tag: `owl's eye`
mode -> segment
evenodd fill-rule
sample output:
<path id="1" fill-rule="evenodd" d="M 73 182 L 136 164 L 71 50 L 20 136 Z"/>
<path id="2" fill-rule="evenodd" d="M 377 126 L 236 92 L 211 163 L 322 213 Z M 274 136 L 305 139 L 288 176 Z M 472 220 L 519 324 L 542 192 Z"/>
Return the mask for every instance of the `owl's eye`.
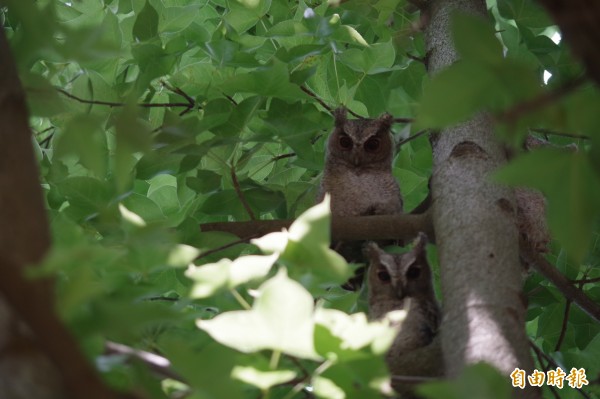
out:
<path id="1" fill-rule="evenodd" d="M 413 265 L 409 267 L 406 273 L 406 277 L 411 280 L 416 279 L 420 276 L 421 269 L 420 266 L 416 265 Z"/>
<path id="2" fill-rule="evenodd" d="M 370 152 L 374 152 L 378 150 L 380 146 L 380 139 L 375 137 L 371 137 L 363 144 L 365 151 Z"/>
<path id="3" fill-rule="evenodd" d="M 379 268 L 377 272 L 377 275 L 378 279 L 382 282 L 387 283 L 391 281 L 391 277 L 387 270 L 383 268 Z"/>
<path id="4" fill-rule="evenodd" d="M 350 150 L 353 146 L 353 142 L 351 138 L 347 135 L 346 134 L 342 134 L 339 139 L 339 144 L 342 149 L 346 150 Z"/>

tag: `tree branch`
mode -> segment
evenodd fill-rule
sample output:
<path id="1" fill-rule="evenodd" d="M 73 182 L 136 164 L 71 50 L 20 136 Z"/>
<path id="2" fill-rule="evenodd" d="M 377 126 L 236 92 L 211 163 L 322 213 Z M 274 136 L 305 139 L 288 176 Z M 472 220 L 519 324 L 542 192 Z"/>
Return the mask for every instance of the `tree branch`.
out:
<path id="1" fill-rule="evenodd" d="M 171 369 L 171 362 L 166 358 L 154 353 L 132 348 L 128 346 L 114 342 L 108 341 L 105 344 L 105 354 L 110 355 L 115 354 L 127 356 L 129 358 L 138 360 L 145 364 L 153 371 L 162 377 L 171 378 L 180 381 L 186 381 Z"/>
<path id="2" fill-rule="evenodd" d="M 328 105 L 320 98 L 313 92 L 306 87 L 302 85 L 301 84 L 300 89 L 311 97 L 313 98 L 331 114 L 333 115 L 333 109 Z"/>
<path id="3" fill-rule="evenodd" d="M 380 215 L 345 217 L 333 217 L 331 226 L 332 240 L 356 241 L 361 240 L 376 240 L 395 239 L 410 240 L 417 236 L 418 232 L 425 232 L 432 242 L 435 238 L 429 212 L 422 214 Z M 205 232 L 214 231 L 221 231 L 230 233 L 240 237 L 259 236 L 289 228 L 294 220 L 256 220 L 243 222 L 227 222 L 205 223 L 200 225 L 201 231 Z"/>
<path id="4" fill-rule="evenodd" d="M 530 128 L 529 130 L 533 132 L 542 134 L 546 135 L 550 135 L 566 137 L 587 140 L 591 140 L 591 137 L 585 135 L 573 133 L 559 132 L 548 129 L 540 128 Z"/>
<path id="5" fill-rule="evenodd" d="M 498 115 L 496 117 L 497 121 L 508 123 L 513 123 L 524 115 L 549 105 L 555 102 L 573 92 L 582 86 L 586 82 L 585 78 L 581 77 L 568 82 L 562 86 L 550 91 L 545 92 L 534 98 L 519 103 Z"/>
<path id="6" fill-rule="evenodd" d="M 526 261 L 529 263 L 541 274 L 559 289 L 563 295 L 577 305 L 592 318 L 600 323 L 600 305 L 594 302 L 579 289 L 575 287 L 572 283 L 541 255 L 521 246 L 521 252 Z"/>
<path id="7" fill-rule="evenodd" d="M 540 348 L 538 348 L 536 344 L 531 340 L 530 341 L 530 345 L 534 352 L 538 361 L 538 362 L 543 369 L 544 372 L 547 372 L 549 368 L 548 366 L 545 367 L 543 363 L 543 357 L 546 356 Z M 560 399 L 560 397 L 554 386 L 550 385 L 549 384 L 549 388 L 552 394 L 556 399 Z"/>
<path id="8" fill-rule="evenodd" d="M 234 188 L 244 208 L 252 221 L 257 220 L 243 193 L 239 184 L 236 173 L 234 165 L 231 165 L 230 173 Z"/>
<path id="9" fill-rule="evenodd" d="M 65 96 L 83 104 L 100 105 L 112 107 L 124 107 L 127 103 L 96 100 L 90 100 L 81 98 L 70 93 L 60 88 L 55 88 L 57 91 Z M 135 105 L 145 108 L 157 108 L 180 107 L 185 107 L 186 109 L 180 115 L 188 112 L 195 107 L 195 102 L 188 95 L 183 96 L 189 101 L 186 103 L 139 103 Z M 35 89 L 28 89 L 29 92 Z M 182 95 L 181 93 L 176 91 L 178 94 Z"/>
<path id="10" fill-rule="evenodd" d="M 600 282 L 600 277 L 595 277 L 597 278 L 587 278 L 576 280 L 568 280 L 572 283 L 585 284 L 595 283 Z"/>
<path id="11" fill-rule="evenodd" d="M 406 138 L 402 140 L 396 144 L 395 149 L 396 153 L 398 152 L 403 145 L 425 134 L 429 132 L 429 131 L 430 130 L 426 129 L 418 132 L 413 135 Z"/>
<path id="12" fill-rule="evenodd" d="M 229 243 L 213 249 L 200 253 L 194 260 L 196 261 L 203 258 L 215 253 L 222 251 L 229 248 L 240 244 L 250 242 L 248 241 L 252 239 L 260 236 L 257 234 L 251 236 L 239 239 Z"/>
<path id="13" fill-rule="evenodd" d="M 568 327 L 568 320 L 569 318 L 572 301 L 571 300 L 567 298 L 565 304 L 565 308 L 560 332 L 559 337 L 555 346 L 555 351 L 560 351 L 563 342 L 566 335 L 566 331 Z"/>

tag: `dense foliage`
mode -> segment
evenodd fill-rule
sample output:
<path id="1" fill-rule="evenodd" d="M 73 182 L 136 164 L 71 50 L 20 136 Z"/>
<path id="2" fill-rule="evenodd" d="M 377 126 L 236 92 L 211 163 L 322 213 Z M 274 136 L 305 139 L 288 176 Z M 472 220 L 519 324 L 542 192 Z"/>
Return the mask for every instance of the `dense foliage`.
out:
<path id="1" fill-rule="evenodd" d="M 367 323 L 360 295 L 337 288 L 353 271 L 329 248 L 327 203 L 312 208 L 324 157 L 324 139 L 332 124 L 330 110 L 342 104 L 363 117 L 389 112 L 399 118 L 416 118 L 414 123 L 393 125 L 398 143 L 421 130 L 452 125 L 483 109 L 491 112 L 498 122 L 498 136 L 516 149 L 527 134 L 535 134 L 559 145 L 577 143 L 578 152 L 543 149 L 517 158 L 497 177 L 507 183 L 531 185 L 543 191 L 549 200 L 548 218 L 555 239 L 549 259 L 570 279 L 593 279 L 579 283 L 590 297 L 600 301 L 600 242 L 598 223 L 600 196 L 600 96 L 595 86 L 581 79 L 582 71 L 546 15 L 529 0 L 487 0 L 492 23 L 461 15 L 455 17 L 454 40 L 463 59 L 431 80 L 426 74 L 422 16 L 417 8 L 403 0 L 328 2 L 265 0 L 1 0 L 0 16 L 15 55 L 31 113 L 31 125 L 55 247 L 41 270 L 58 276 L 57 309 L 110 385 L 123 389 L 139 388 L 151 397 L 224 398 L 287 398 L 313 395 L 326 398 L 376 398 L 389 387 L 383 356 L 390 333 L 385 323 Z M 527 330 L 534 343 L 565 370 L 584 367 L 591 383 L 600 374 L 600 327 L 539 275 L 532 274 L 525 284 L 529 302 Z M 426 135 L 401 145 L 393 168 L 409 211 L 425 197 L 433 160 Z M 452 386 L 431 387 L 431 397 L 507 397 L 509 378 L 477 367 Z M 221 232 L 200 232 L 200 223 L 255 219 L 297 219 L 289 231 L 227 246 L 240 238 Z M 170 361 L 170 367 L 155 366 L 152 373 L 145 363 L 105 349 L 106 340 L 157 353 Z M 558 397 L 573 397 L 572 387 L 556 390 Z M 597 398 L 597 386 L 584 388 Z M 431 261 L 436 264 L 434 246 L 430 246 Z M 489 384 L 472 384 L 484 378 Z"/>

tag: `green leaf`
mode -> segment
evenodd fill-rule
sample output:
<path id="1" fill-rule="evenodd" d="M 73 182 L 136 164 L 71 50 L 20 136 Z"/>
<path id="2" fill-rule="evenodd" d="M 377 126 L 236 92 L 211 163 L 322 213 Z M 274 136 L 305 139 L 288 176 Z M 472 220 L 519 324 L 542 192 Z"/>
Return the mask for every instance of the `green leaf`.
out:
<path id="1" fill-rule="evenodd" d="M 569 256 L 578 263 L 582 260 L 588 249 L 595 220 L 600 214 L 600 210 L 597 205 L 600 201 L 600 180 L 587 155 L 580 152 L 574 153 L 544 148 L 516 158 L 500 171 L 496 173 L 495 178 L 499 181 L 513 185 L 524 185 L 536 188 L 542 191 L 548 200 L 548 214 L 549 224 L 553 234 L 569 252 Z"/>
<path id="2" fill-rule="evenodd" d="M 239 33 L 243 33 L 255 25 L 268 11 L 271 6 L 271 0 L 228 0 L 229 13 L 225 16 L 225 21 L 229 24 Z"/>
<path id="3" fill-rule="evenodd" d="M 287 370 L 279 370 L 275 371 L 271 370 L 267 371 L 258 369 L 254 367 L 244 366 L 236 366 L 232 371 L 231 377 L 255 386 L 264 391 L 276 385 L 282 384 L 291 380 L 296 377 L 297 373 L 295 371 Z"/>
<path id="4" fill-rule="evenodd" d="M 329 198 L 327 195 L 323 202 L 311 208 L 298 217 L 290 227 L 288 232 L 272 233 L 258 239 L 252 240 L 253 243 L 267 253 L 280 253 L 280 260 L 293 267 L 303 268 L 335 282 L 341 283 L 351 276 L 351 270 L 343 258 L 333 250 L 329 249 L 330 237 L 330 223 L 331 217 L 329 207 Z"/>
<path id="5" fill-rule="evenodd" d="M 347 398 L 376 399 L 381 398 L 384 392 L 387 396 L 391 395 L 389 375 L 384 359 L 380 356 L 371 356 L 369 357 L 356 358 L 350 361 L 335 363 L 321 374 L 321 377 L 328 380 L 332 383 L 327 385 L 327 391 L 337 396 L 342 392 L 346 395 L 341 397 Z M 322 396 L 321 397 L 327 398 L 330 396 Z M 318 389 L 324 389 L 323 386 Z M 327 395 L 324 391 L 323 395 Z"/>
<path id="6" fill-rule="evenodd" d="M 315 347 L 318 353 L 326 358 L 331 358 L 333 353 L 337 361 L 347 361 L 371 355 L 382 355 L 389 348 L 398 332 L 397 328 L 393 327 L 390 320 L 394 319 L 396 323 L 402 320 L 405 316 L 405 311 L 399 311 L 391 315 L 383 321 L 368 322 L 365 313 L 357 313 L 350 315 L 338 310 L 319 308 L 315 316 L 316 323 L 315 330 Z M 365 348 L 369 348 L 368 352 L 360 351 Z"/>
<path id="7" fill-rule="evenodd" d="M 171 33 L 169 34 L 180 32 L 189 26 L 192 22 L 198 18 L 199 11 L 201 6 L 198 4 L 192 4 L 188 6 L 176 7 L 165 7 L 160 14 L 160 19 L 158 29 L 161 33 Z"/>
<path id="8" fill-rule="evenodd" d="M 133 34 L 135 39 L 142 41 L 147 41 L 153 38 L 157 37 L 159 20 L 158 14 L 155 8 L 151 5 L 149 1 L 146 1 L 145 5 L 138 14 L 133 27 Z"/>
<path id="9" fill-rule="evenodd" d="M 362 72 L 366 74 L 375 74 L 389 71 L 393 64 L 395 59 L 395 52 L 391 39 L 390 41 L 381 43 L 374 44 L 363 49 L 349 49 L 340 54 L 339 59 L 355 71 Z"/>
<path id="10" fill-rule="evenodd" d="M 278 351 L 297 357 L 318 360 L 319 356 L 315 353 L 312 338 L 314 326 L 312 318 L 313 310 L 313 298 L 300 284 L 288 278 L 284 268 L 277 275 L 263 284 L 259 289 L 259 296 L 255 301 L 252 310 L 225 312 L 210 320 L 197 320 L 198 327 L 208 333 L 212 338 L 221 343 L 243 352 L 254 352 L 266 349 Z"/>
<path id="11" fill-rule="evenodd" d="M 106 134 L 104 131 L 104 121 L 96 116 L 89 114 L 78 114 L 66 124 L 64 132 L 60 135 L 56 141 L 56 156 L 61 157 L 72 154 L 77 155 L 82 165 L 91 170 L 97 177 L 105 177 L 108 167 L 108 150 Z"/>
<path id="12" fill-rule="evenodd" d="M 22 83 L 28 92 L 27 99 L 30 114 L 33 116 L 37 116 L 50 117 L 65 111 L 65 105 L 61 96 L 53 86 L 43 77 L 39 75 L 31 73 L 28 73 L 21 76 Z"/>
<path id="13" fill-rule="evenodd" d="M 234 93 L 245 93 L 243 92 L 275 97 L 289 101 L 304 100 L 308 99 L 307 95 L 301 91 L 299 87 L 290 83 L 287 67 L 282 63 L 276 61 L 272 66 L 258 69 L 247 73 L 236 75 L 225 82 L 221 87 L 225 92 Z"/>
<path id="14" fill-rule="evenodd" d="M 191 188 L 195 191 L 204 194 L 212 192 L 220 188 L 221 186 L 222 176 L 216 173 L 210 171 L 204 170 L 198 170 L 196 177 L 186 177 L 186 185 Z"/>
<path id="15" fill-rule="evenodd" d="M 433 382 L 420 385 L 416 390 L 418 394 L 421 394 L 430 399 L 460 399 L 470 397 L 484 399 L 507 399 L 511 397 L 512 390 L 509 377 L 501 374 L 491 366 L 484 363 L 478 363 L 467 367 L 456 381 L 448 382 Z"/>
<path id="16" fill-rule="evenodd" d="M 91 216 L 104 211 L 108 205 L 112 197 L 112 193 L 109 187 L 103 182 L 97 179 L 89 177 L 70 177 L 59 183 L 58 187 L 63 196 L 68 200 L 71 207 L 76 208 L 82 217 Z"/>
<path id="17" fill-rule="evenodd" d="M 519 23 L 534 28 L 545 28 L 554 24 L 553 23 L 543 9 L 537 3 L 526 0 L 497 0 L 498 9 L 503 17 L 509 19 L 513 19 Z"/>
<path id="18" fill-rule="evenodd" d="M 493 64 L 499 63 L 503 59 L 502 47 L 499 41 L 495 36 L 493 26 L 486 20 L 482 18 L 467 14 L 456 13 L 452 17 L 452 29 L 454 41 L 457 50 L 463 58 L 473 61 L 484 63 Z"/>
<path id="19" fill-rule="evenodd" d="M 230 115 L 229 119 L 224 123 L 211 129 L 212 132 L 221 137 L 237 137 L 247 126 L 249 122 L 258 110 L 262 103 L 262 99 L 256 95 L 245 99 L 234 108 Z"/>
<path id="20" fill-rule="evenodd" d="M 489 100 L 489 87 L 495 78 L 491 72 L 477 65 L 466 62 L 459 62 L 442 71 L 425 85 L 420 107 L 417 116 L 417 129 L 428 128 L 438 128 L 457 123 L 467 118 Z"/>
<path id="21" fill-rule="evenodd" d="M 264 256 L 252 255 L 239 257 L 233 261 L 227 259 L 223 259 L 216 263 L 208 264 L 196 267 L 192 266 L 186 271 L 186 276 L 195 282 L 190 295 L 194 298 L 204 298 L 212 295 L 219 290 L 227 288 L 232 289 L 242 284 L 265 277 L 271 269 L 278 257 L 275 253 L 274 255 L 268 256 Z"/>

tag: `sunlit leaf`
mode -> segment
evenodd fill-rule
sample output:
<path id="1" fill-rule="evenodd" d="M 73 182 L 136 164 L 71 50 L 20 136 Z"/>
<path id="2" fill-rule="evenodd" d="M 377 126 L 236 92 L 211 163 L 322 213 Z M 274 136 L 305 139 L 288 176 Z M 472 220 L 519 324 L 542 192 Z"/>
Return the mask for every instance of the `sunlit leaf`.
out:
<path id="1" fill-rule="evenodd" d="M 223 259 L 216 263 L 196 267 L 192 265 L 186 272 L 186 276 L 195 281 L 191 294 L 192 297 L 199 298 L 207 297 L 224 288 L 234 288 L 239 285 L 258 279 L 265 277 L 270 270 L 277 259 L 277 254 L 267 256 L 262 256 L 252 255 L 240 257 L 233 261 L 227 259 Z"/>
<path id="2" fill-rule="evenodd" d="M 287 264 L 310 270 L 314 273 L 321 275 L 338 282 L 344 282 L 350 275 L 351 271 L 344 259 L 338 254 L 330 249 L 328 245 L 330 238 L 330 223 L 329 198 L 327 195 L 324 201 L 308 210 L 295 220 L 287 232 L 273 233 L 251 241 L 264 251 L 278 253 L 281 261 Z"/>
<path id="3" fill-rule="evenodd" d="M 234 311 L 223 313 L 210 320 L 197 320 L 197 325 L 219 342 L 243 352 L 254 352 L 266 349 L 275 350 L 302 358 L 319 359 L 313 348 L 313 298 L 300 284 L 288 278 L 284 268 L 277 275 L 263 284 L 259 289 L 259 296 L 256 300 L 252 309 L 247 311 Z"/>
<path id="4" fill-rule="evenodd" d="M 266 371 L 259 370 L 253 367 L 236 366 L 232 371 L 232 377 L 248 384 L 256 386 L 262 390 L 265 390 L 275 385 L 284 383 L 296 377 L 297 373 L 290 370 Z"/>

